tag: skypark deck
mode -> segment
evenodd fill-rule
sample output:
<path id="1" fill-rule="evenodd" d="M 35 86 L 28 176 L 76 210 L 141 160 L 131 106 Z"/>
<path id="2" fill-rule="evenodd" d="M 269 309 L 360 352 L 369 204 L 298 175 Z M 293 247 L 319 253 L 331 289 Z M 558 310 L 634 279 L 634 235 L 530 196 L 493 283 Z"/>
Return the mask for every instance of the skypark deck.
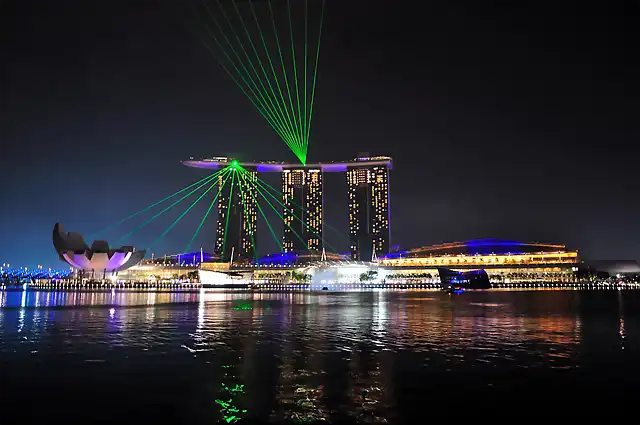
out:
<path id="1" fill-rule="evenodd" d="M 324 172 L 346 172 L 348 168 L 360 167 L 387 166 L 390 170 L 392 167 L 392 158 L 385 156 L 373 156 L 371 157 L 360 157 L 353 160 L 345 161 L 311 163 L 304 165 L 297 163 L 289 163 L 277 161 L 268 161 L 246 162 L 238 161 L 238 165 L 245 167 L 255 167 L 256 171 L 261 172 L 281 172 L 288 169 L 320 169 Z M 183 165 L 194 168 L 200 168 L 216 170 L 230 165 L 234 158 L 224 157 L 212 157 L 197 160 L 192 158 L 181 162 Z"/>

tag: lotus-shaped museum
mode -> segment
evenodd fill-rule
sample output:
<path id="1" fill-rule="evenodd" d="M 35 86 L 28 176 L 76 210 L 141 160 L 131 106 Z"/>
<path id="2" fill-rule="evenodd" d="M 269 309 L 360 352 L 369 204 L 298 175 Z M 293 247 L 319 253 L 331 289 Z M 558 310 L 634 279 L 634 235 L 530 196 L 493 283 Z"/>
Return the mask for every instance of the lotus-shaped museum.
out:
<path id="1" fill-rule="evenodd" d="M 97 240 L 92 243 L 91 248 L 86 244 L 81 234 L 76 232 L 65 232 L 62 224 L 56 223 L 53 230 L 53 244 L 61 260 L 65 261 L 71 266 L 79 270 L 107 273 L 112 273 L 125 270 L 139 263 L 145 257 L 145 250 L 137 250 L 132 246 L 125 246 L 115 249 L 111 249 L 106 241 Z"/>

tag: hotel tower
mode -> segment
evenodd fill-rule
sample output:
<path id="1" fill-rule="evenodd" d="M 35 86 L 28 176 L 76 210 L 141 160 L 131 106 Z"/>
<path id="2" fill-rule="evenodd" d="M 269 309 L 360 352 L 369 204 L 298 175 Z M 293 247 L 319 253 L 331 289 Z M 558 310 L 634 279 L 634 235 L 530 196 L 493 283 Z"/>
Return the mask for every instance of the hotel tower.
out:
<path id="1" fill-rule="evenodd" d="M 349 226 L 351 257 L 355 260 L 370 261 L 375 257 L 383 256 L 389 253 L 390 247 L 389 191 L 389 163 L 376 163 L 369 165 L 362 165 L 350 164 L 347 168 L 347 177 L 349 200 Z M 370 161 L 377 158 L 358 158 L 357 161 Z"/>
<path id="2" fill-rule="evenodd" d="M 323 249 L 322 230 L 323 215 L 322 176 L 322 169 L 318 168 L 289 168 L 282 170 L 282 186 L 284 231 L 283 238 L 283 252 L 310 250 L 319 250 Z"/>
<path id="3" fill-rule="evenodd" d="M 257 191 L 253 184 L 257 181 L 257 172 L 255 168 L 245 167 L 246 171 L 241 179 L 238 173 L 229 177 L 232 184 L 224 184 L 223 176 L 219 176 L 218 181 L 220 191 L 217 203 L 218 215 L 215 249 L 216 253 L 224 261 L 238 260 L 243 261 L 249 261 L 255 258 L 257 230 Z"/>

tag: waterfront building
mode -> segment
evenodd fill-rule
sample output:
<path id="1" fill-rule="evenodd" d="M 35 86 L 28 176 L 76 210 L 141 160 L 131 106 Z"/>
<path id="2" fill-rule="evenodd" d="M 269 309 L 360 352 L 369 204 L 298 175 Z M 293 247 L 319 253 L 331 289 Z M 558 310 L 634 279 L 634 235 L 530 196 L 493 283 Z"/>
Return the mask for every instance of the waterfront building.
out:
<path id="1" fill-rule="evenodd" d="M 232 176 L 230 184 L 224 184 L 225 180 L 222 175 L 218 177 L 219 183 L 219 194 L 217 203 L 218 215 L 215 249 L 215 253 L 224 261 L 250 261 L 254 259 L 255 255 L 257 232 L 257 191 L 254 185 L 257 180 L 257 174 L 255 167 L 245 166 L 246 172 L 242 179 Z"/>
<path id="2" fill-rule="evenodd" d="M 349 224 L 350 246 L 353 259 L 367 261 L 384 256 L 389 253 L 390 245 L 389 189 L 389 164 L 385 163 L 366 166 L 351 163 L 347 168 L 347 176 L 349 199 Z M 368 162 L 371 158 L 357 158 L 356 162 Z M 373 159 L 384 159 L 387 157 L 377 157 Z"/>
<path id="3" fill-rule="evenodd" d="M 257 259 L 254 264 L 259 267 L 272 266 L 279 266 L 283 267 L 292 266 L 302 266 L 317 262 L 330 261 L 344 261 L 348 260 L 348 256 L 344 255 L 322 251 L 308 250 L 303 250 L 301 251 L 296 251 L 268 254 Z"/>
<path id="4" fill-rule="evenodd" d="M 125 270 L 139 263 L 144 258 L 145 250 L 138 250 L 132 246 L 122 246 L 118 248 L 111 248 L 105 240 L 95 240 L 90 247 L 79 232 L 65 232 L 63 224 L 55 223 L 53 231 L 52 240 L 55 249 L 60 259 L 79 272 L 91 272 L 90 278 L 104 278 L 119 271 Z"/>
<path id="5" fill-rule="evenodd" d="M 307 250 L 314 250 L 319 251 L 323 249 L 322 228 L 323 218 L 322 171 L 320 167 L 314 168 L 290 168 L 282 170 L 282 194 L 284 231 L 283 236 L 283 252 L 287 252 Z"/>
<path id="6" fill-rule="evenodd" d="M 200 251 L 167 255 L 157 257 L 152 252 L 152 258 L 142 260 L 140 263 L 126 270 L 118 272 L 112 279 L 114 282 L 163 283 L 182 281 L 195 281 L 198 277 L 198 269 L 204 264 L 220 261 L 220 257 L 205 252 L 201 249 Z"/>
<path id="7" fill-rule="evenodd" d="M 227 157 L 213 157 L 196 160 L 192 158 L 181 163 L 188 167 L 212 170 L 220 170 L 235 163 L 245 169 L 261 173 L 279 172 L 282 176 L 283 222 L 284 231 L 283 242 L 283 252 L 306 250 L 323 250 L 323 173 L 345 173 L 349 184 L 349 221 L 351 245 L 351 258 L 368 261 L 377 256 L 384 256 L 389 252 L 390 246 L 389 171 L 392 167 L 392 159 L 387 156 L 368 156 L 346 161 L 322 162 L 304 165 L 273 161 L 239 162 Z M 224 244 L 227 212 L 225 204 L 230 193 L 227 189 L 220 197 L 218 202 L 219 210 L 216 251 L 228 260 L 231 255 L 231 247 Z M 234 232 L 235 227 L 229 230 L 229 240 L 242 239 Z M 231 222 L 235 224 L 241 221 L 234 216 L 230 216 Z M 255 207 L 251 206 L 250 210 L 255 214 Z M 233 199 L 231 205 L 238 205 Z M 245 254 L 246 259 L 254 257 Z"/>
<path id="8" fill-rule="evenodd" d="M 378 259 L 378 264 L 391 272 L 386 278 L 398 281 L 421 281 L 438 277 L 438 268 L 445 268 L 457 271 L 465 271 L 481 269 L 486 271 L 492 283 L 537 282 L 575 282 L 579 264 L 578 252 L 567 250 L 564 244 L 531 243 L 491 239 L 478 240 L 440 244 L 394 253 Z"/>

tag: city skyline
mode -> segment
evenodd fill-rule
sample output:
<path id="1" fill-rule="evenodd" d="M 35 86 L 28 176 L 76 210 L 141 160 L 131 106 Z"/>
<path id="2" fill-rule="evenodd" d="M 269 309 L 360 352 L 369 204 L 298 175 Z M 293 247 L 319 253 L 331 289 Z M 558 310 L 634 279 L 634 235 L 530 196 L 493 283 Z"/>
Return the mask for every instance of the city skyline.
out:
<path id="1" fill-rule="evenodd" d="M 397 165 L 392 177 L 393 244 L 408 248 L 444 242 L 489 237 L 528 241 L 562 241 L 588 259 L 640 259 L 636 162 L 638 155 L 638 30 L 634 20 L 639 8 L 635 3 L 533 2 L 374 2 L 365 10 L 353 2 L 327 1 L 308 162 L 329 158 L 349 158 L 356 152 L 391 155 Z M 0 213 L 1 261 L 24 265 L 60 266 L 48 238 L 52 224 L 61 221 L 88 235 L 203 176 L 178 165 L 180 159 L 218 153 L 240 158 L 272 158 L 292 162 L 295 158 L 177 17 L 182 11 L 180 2 L 2 2 L 0 49 L 0 139 L 2 143 L 0 178 L 4 203 Z M 324 174 L 324 221 L 339 229 L 348 229 L 346 183 L 340 175 Z M 205 211 L 198 206 L 155 249 L 157 255 L 182 251 Z M 192 245 L 212 251 L 215 226 L 209 219 Z M 143 229 L 134 245 L 148 246 L 168 223 L 153 223 Z M 349 250 L 348 232 L 341 236 L 324 228 L 324 239 L 340 251 Z M 268 183 L 277 188 L 282 184 L 274 175 Z M 110 242 L 120 236 L 114 232 L 103 237 Z"/>

